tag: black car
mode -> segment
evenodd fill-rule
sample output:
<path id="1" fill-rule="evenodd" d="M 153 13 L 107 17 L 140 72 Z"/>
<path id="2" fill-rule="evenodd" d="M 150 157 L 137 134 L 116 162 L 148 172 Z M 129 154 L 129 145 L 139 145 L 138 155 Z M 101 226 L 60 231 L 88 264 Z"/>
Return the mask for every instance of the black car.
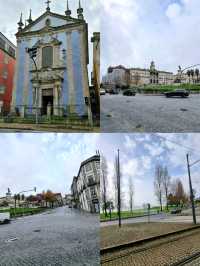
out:
<path id="1" fill-rule="evenodd" d="M 176 208 L 172 210 L 171 209 L 171 214 L 177 214 L 181 213 L 182 210 L 180 208 Z"/>
<path id="2" fill-rule="evenodd" d="M 129 90 L 125 90 L 123 93 L 124 96 L 135 96 L 136 94 L 135 90 L 127 89 Z"/>
<path id="3" fill-rule="evenodd" d="M 108 92 L 111 94 L 119 94 L 119 92 L 117 90 L 113 89 L 112 89 Z"/>
<path id="4" fill-rule="evenodd" d="M 184 98 L 189 96 L 189 92 L 183 89 L 178 89 L 173 91 L 167 92 L 166 91 L 165 96 L 168 97 L 172 97 L 177 96 L 175 97 L 180 97 Z"/>

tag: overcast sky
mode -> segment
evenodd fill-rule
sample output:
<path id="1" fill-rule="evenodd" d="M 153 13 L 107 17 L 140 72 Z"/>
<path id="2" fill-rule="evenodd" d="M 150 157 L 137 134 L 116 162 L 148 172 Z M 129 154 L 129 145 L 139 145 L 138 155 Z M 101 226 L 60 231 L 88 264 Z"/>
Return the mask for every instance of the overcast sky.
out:
<path id="1" fill-rule="evenodd" d="M 96 140 L 99 135 L 93 134 L 27 134 L 1 134 L 0 135 L 0 197 L 5 196 L 8 186 L 11 190 L 12 194 L 17 193 L 23 190 L 29 190 L 36 186 L 38 194 L 44 190 L 50 189 L 55 192 L 60 192 L 64 195 L 69 192 L 73 177 L 77 175 L 81 162 L 87 159 L 91 156 L 95 155 L 96 151 Z"/>
<path id="2" fill-rule="evenodd" d="M 154 180 L 155 166 L 159 163 L 167 167 L 172 180 L 180 178 L 183 183 L 186 192 L 189 192 L 188 177 L 186 159 L 186 153 L 189 151 L 191 163 L 199 159 L 200 159 L 200 134 L 122 134 L 104 134 L 100 139 L 98 144 L 108 163 L 108 194 L 112 200 L 114 198 L 113 191 L 113 183 L 114 159 L 118 149 L 120 149 L 120 157 L 122 176 L 123 191 L 125 196 L 126 206 L 128 206 L 127 201 L 128 181 L 130 177 L 133 179 L 135 193 L 134 194 L 134 207 L 141 206 L 145 203 L 150 203 L 154 205 L 159 205 L 154 194 Z M 200 163 L 195 165 L 191 169 L 191 174 L 193 182 L 193 186 L 197 191 L 197 196 L 200 196 L 200 181 L 199 177 L 200 167 Z"/>
<path id="3" fill-rule="evenodd" d="M 102 5 L 101 10 L 102 53 L 102 74 L 105 74 L 106 70 L 109 65 L 117 65 L 122 64 L 128 67 L 149 67 L 151 61 L 154 60 L 157 68 L 164 70 L 176 72 L 178 65 L 185 67 L 200 63 L 199 42 L 200 44 L 200 15 L 199 17 L 200 4 L 200 0 L 111 0 L 101 0 Z"/>
<path id="4" fill-rule="evenodd" d="M 122 175 L 123 190 L 127 196 L 128 182 L 130 176 L 133 180 L 135 189 L 134 202 L 135 207 L 140 206 L 145 203 L 158 204 L 154 192 L 153 184 L 154 180 L 155 164 L 160 163 L 164 166 L 166 165 L 173 180 L 179 177 L 182 181 L 186 192 L 188 192 L 188 179 L 186 163 L 186 153 L 189 152 L 191 163 L 200 159 L 200 134 L 99 134 L 45 134 L 2 134 L 0 136 L 0 196 L 4 196 L 8 186 L 13 194 L 23 190 L 30 189 L 36 186 L 38 192 L 49 189 L 55 192 L 61 192 L 63 195 L 69 192 L 73 176 L 77 175 L 81 162 L 91 156 L 95 155 L 96 150 L 100 150 L 107 159 L 108 167 L 108 186 L 109 196 L 113 199 L 113 178 L 114 170 L 113 165 L 117 149 L 120 149 L 120 156 Z M 199 177 L 200 163 L 195 165 L 190 169 L 194 187 L 197 191 L 197 196 L 200 196 L 200 181 Z"/>
<path id="5" fill-rule="evenodd" d="M 16 39 L 15 35 L 17 31 L 18 27 L 17 23 L 19 22 L 21 11 L 23 14 L 23 20 L 28 19 L 29 15 L 29 10 L 32 9 L 33 21 L 46 11 L 46 6 L 45 2 L 48 0 L 7 0 L 5 1 L 1 0 L 1 6 L 0 11 L 1 9 L 0 24 L 0 31 L 16 45 Z M 91 72 L 92 62 L 92 45 L 90 41 L 92 36 L 93 32 L 100 31 L 100 22 L 99 24 L 100 19 L 99 12 L 100 8 L 99 5 L 99 1 L 93 0 L 81 0 L 82 7 L 84 8 L 84 13 L 85 19 L 88 23 L 90 50 L 90 68 L 89 72 Z M 50 8 L 52 12 L 65 15 L 67 0 L 51 0 Z M 72 17 L 78 18 L 77 17 L 78 0 L 69 0 L 69 5 L 72 12 Z"/>

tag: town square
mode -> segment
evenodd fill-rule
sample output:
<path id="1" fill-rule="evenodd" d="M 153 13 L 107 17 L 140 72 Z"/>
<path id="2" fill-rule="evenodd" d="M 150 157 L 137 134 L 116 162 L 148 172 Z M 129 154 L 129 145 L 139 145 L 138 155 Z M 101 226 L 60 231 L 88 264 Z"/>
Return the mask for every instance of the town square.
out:
<path id="1" fill-rule="evenodd" d="M 56 134 L 2 134 L 0 140 L 1 151 L 0 149 L 1 158 L 6 149 L 10 156 L 10 161 L 2 159 L 0 165 L 1 170 L 0 177 L 0 242 L 1 256 L 0 265 L 99 265 L 100 261 L 99 254 L 99 193 L 100 182 L 99 178 L 100 162 L 100 157 L 95 144 L 95 137 L 79 134 L 64 135 Z M 24 152 L 28 149 L 28 155 Z"/>

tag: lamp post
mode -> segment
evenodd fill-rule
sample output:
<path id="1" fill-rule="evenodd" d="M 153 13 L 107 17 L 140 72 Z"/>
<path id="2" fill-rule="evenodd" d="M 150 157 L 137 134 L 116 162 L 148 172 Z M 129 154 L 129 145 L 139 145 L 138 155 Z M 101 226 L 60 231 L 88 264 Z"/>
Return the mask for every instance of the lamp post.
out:
<path id="1" fill-rule="evenodd" d="M 38 50 L 37 46 L 33 46 L 32 48 L 27 48 L 26 50 L 29 55 L 35 66 L 36 74 L 36 79 L 38 84 L 36 90 L 36 124 L 38 124 L 38 98 L 39 82 L 39 75 L 37 65 L 35 59 L 37 56 L 37 48 Z"/>
<path id="2" fill-rule="evenodd" d="M 118 148 L 117 163 L 117 180 L 118 196 L 118 223 L 120 228 L 121 226 L 121 184 L 120 180 L 121 182 L 120 177 L 120 161 L 119 154 L 119 150 Z"/>
<path id="3" fill-rule="evenodd" d="M 189 179 L 190 195 L 190 196 L 192 207 L 193 222 L 196 226 L 196 219 L 195 208 L 194 199 L 194 195 L 192 186 L 191 175 L 190 170 L 191 166 L 192 166 L 197 163 L 200 162 L 200 160 L 195 161 L 195 162 L 190 164 L 189 161 L 189 154 L 186 155 L 187 161 L 188 175 Z"/>
<path id="4" fill-rule="evenodd" d="M 21 191 L 15 195 L 20 195 L 20 194 L 28 192 L 32 192 L 32 191 L 36 192 L 36 187 L 32 188 L 34 189 Z M 15 216 L 16 214 L 16 204 L 15 206 Z"/>

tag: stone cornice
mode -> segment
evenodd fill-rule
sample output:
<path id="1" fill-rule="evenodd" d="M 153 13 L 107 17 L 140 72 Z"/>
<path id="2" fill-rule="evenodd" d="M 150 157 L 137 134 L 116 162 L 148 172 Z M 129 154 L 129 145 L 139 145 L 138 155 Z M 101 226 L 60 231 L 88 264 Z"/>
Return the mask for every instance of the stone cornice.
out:
<path id="1" fill-rule="evenodd" d="M 47 16 L 50 16 L 62 19 L 68 22 L 71 21 L 69 22 L 76 23 L 81 23 L 81 24 L 86 21 L 82 20 L 81 20 L 77 18 L 68 17 L 64 15 L 62 15 L 48 11 L 47 11 L 44 13 L 39 17 L 35 20 L 29 24 L 23 29 L 19 32 L 18 31 L 16 35 L 23 33 L 30 29 L 31 27 L 35 25 L 39 22 L 44 18 Z"/>
<path id="2" fill-rule="evenodd" d="M 45 27 L 41 29 L 36 31 L 26 32 L 18 32 L 16 35 L 17 38 L 21 37 L 32 36 L 39 35 L 45 33 L 54 32 L 64 30 L 68 30 L 66 29 L 72 30 L 73 28 L 75 29 L 80 26 L 83 26 L 87 28 L 87 24 L 83 21 L 80 22 L 69 24 L 64 25 L 55 27 L 47 26 L 45 26 Z"/>

